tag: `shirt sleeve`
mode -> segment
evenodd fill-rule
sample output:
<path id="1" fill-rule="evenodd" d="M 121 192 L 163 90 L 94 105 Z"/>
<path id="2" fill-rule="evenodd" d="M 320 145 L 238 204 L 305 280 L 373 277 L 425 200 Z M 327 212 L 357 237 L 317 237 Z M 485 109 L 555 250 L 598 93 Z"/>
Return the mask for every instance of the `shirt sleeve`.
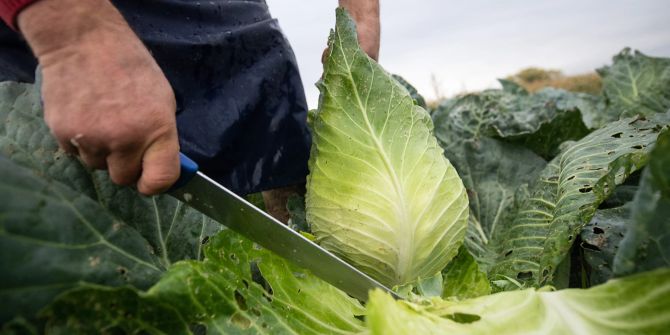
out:
<path id="1" fill-rule="evenodd" d="M 0 0 L 0 18 L 10 27 L 15 30 L 19 30 L 16 24 L 16 18 L 20 11 L 32 3 L 39 0 Z"/>

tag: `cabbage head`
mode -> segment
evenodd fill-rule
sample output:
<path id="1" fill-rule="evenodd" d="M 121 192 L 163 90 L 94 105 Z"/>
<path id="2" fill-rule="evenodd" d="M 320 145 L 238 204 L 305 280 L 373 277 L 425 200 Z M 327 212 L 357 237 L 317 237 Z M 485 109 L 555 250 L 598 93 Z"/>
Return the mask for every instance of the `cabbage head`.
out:
<path id="1" fill-rule="evenodd" d="M 445 157 L 433 134 L 433 124 L 428 113 L 414 103 L 408 91 L 358 47 L 355 25 L 343 9 L 337 11 L 337 23 L 329 38 L 329 54 L 324 65 L 324 76 L 318 85 L 321 92 L 319 107 L 313 120 L 313 139 L 306 199 L 307 220 L 319 244 L 386 285 L 391 286 L 401 285 L 434 275 L 444 268 L 455 255 L 464 238 L 468 214 L 468 201 L 465 189 L 455 169 Z"/>

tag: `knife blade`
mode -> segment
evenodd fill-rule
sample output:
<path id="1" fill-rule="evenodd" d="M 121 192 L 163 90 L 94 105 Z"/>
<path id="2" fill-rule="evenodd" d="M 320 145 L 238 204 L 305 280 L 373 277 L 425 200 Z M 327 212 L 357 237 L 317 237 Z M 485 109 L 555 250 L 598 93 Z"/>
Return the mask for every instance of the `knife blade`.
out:
<path id="1" fill-rule="evenodd" d="M 168 193 L 209 217 L 248 238 L 259 245 L 290 261 L 299 266 L 308 270 L 316 276 L 360 300 L 366 303 L 369 290 L 378 288 L 390 294 L 397 299 L 401 299 L 396 293 L 331 253 L 245 200 L 199 171 L 197 164 L 185 155 L 180 153 L 181 174 L 179 179 Z"/>

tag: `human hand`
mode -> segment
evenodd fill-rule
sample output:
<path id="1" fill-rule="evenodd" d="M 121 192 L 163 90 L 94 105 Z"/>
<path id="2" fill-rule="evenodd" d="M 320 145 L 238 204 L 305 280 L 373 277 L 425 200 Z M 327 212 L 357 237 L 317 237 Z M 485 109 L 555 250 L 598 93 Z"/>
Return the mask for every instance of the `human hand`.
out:
<path id="1" fill-rule="evenodd" d="M 339 0 L 339 4 L 348 11 L 356 23 L 358 38 L 361 49 L 367 53 L 372 58 L 376 61 L 378 61 L 380 45 L 380 25 L 379 0 Z"/>
<path id="2" fill-rule="evenodd" d="M 44 104 L 45 121 L 63 149 L 68 152 L 78 154 L 83 162 L 91 168 L 108 170 L 113 183 L 126 185 L 136 183 L 138 191 L 147 195 L 160 193 L 170 187 L 179 176 L 179 147 L 176 127 L 174 94 L 167 80 L 151 55 L 110 2 L 106 0 L 41 0 L 29 6 L 19 14 L 18 25 L 39 61 L 43 73 L 42 96 Z"/>
<path id="3" fill-rule="evenodd" d="M 378 62 L 380 45 L 380 27 L 379 4 L 379 0 L 339 0 L 339 5 L 347 10 L 356 23 L 358 39 L 361 49 L 373 59 Z M 328 54 L 328 47 L 323 51 L 322 63 Z"/>

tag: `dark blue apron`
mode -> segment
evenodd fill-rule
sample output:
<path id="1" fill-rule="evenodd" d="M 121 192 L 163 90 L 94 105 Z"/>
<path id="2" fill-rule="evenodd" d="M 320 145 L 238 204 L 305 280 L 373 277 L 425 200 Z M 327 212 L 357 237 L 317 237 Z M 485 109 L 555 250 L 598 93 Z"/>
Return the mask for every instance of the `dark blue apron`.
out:
<path id="1" fill-rule="evenodd" d="M 118 0 L 114 3 L 151 52 L 172 85 L 177 99 L 177 119 L 181 150 L 199 163 L 201 170 L 239 194 L 245 194 L 305 182 L 311 137 L 306 125 L 306 102 L 294 55 L 276 20 L 271 17 L 264 0 L 240 1 Z M 16 34 L 3 25 L 0 30 L 0 80 L 32 81 L 36 61 Z"/>

